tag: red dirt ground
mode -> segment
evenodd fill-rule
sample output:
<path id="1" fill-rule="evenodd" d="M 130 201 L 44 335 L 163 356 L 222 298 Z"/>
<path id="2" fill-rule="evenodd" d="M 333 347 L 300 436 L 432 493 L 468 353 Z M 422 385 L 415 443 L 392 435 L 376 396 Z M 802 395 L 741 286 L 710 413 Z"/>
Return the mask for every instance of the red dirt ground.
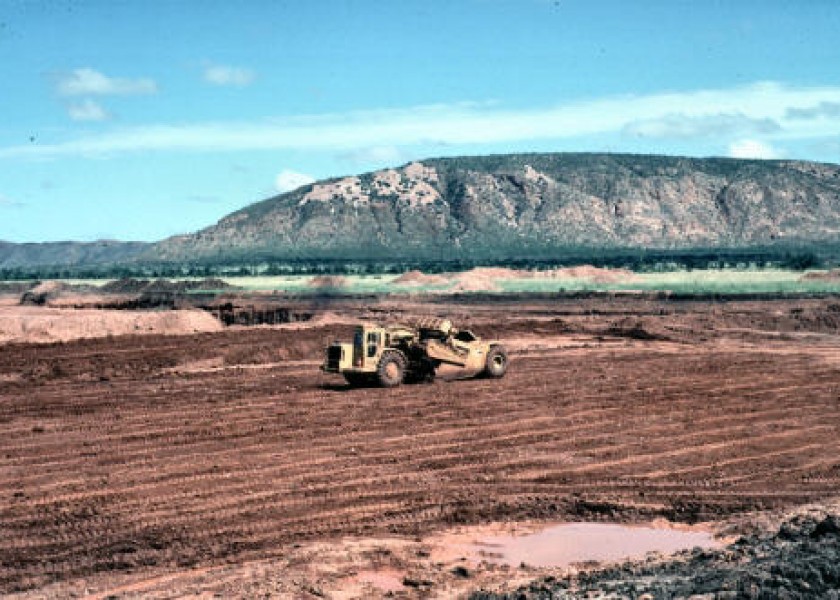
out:
<path id="1" fill-rule="evenodd" d="M 510 343 L 513 364 L 504 380 L 443 381 L 388 390 L 347 388 L 341 379 L 318 372 L 321 349 L 330 340 L 349 335 L 348 324 L 246 329 L 181 336 L 131 336 L 43 345 L 13 344 L 0 347 L 0 594 L 94 589 L 102 593 L 121 585 L 142 596 L 143 581 L 249 561 L 289 557 L 298 544 L 352 536 L 423 535 L 459 524 L 537 519 L 633 521 L 661 517 L 684 522 L 722 519 L 748 511 L 787 508 L 836 496 L 840 479 L 840 307 L 836 300 L 694 303 L 589 300 L 530 304 L 426 305 L 423 310 L 464 316 L 478 333 Z M 381 314 L 398 313 L 400 306 L 380 306 Z M 297 589 L 287 593 L 301 598 L 315 592 Z"/>

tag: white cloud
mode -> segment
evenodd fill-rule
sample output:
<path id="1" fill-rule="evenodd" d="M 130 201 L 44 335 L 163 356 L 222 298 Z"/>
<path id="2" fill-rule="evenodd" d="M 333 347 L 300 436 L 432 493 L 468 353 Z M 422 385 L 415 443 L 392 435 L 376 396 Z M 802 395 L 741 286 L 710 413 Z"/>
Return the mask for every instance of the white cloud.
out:
<path id="1" fill-rule="evenodd" d="M 840 117 L 840 102 L 820 102 L 818 105 L 805 108 L 791 108 L 787 110 L 786 115 L 789 119 L 814 119 Z"/>
<path id="2" fill-rule="evenodd" d="M 756 159 L 772 159 L 781 157 L 780 152 L 768 143 L 755 140 L 745 139 L 734 142 L 729 145 L 729 156 L 733 158 Z"/>
<path id="3" fill-rule="evenodd" d="M 307 174 L 297 172 L 287 169 L 283 169 L 277 176 L 275 180 L 275 187 L 277 191 L 282 192 L 292 191 L 300 187 L 314 182 L 315 178 Z"/>
<path id="4" fill-rule="evenodd" d="M 110 114 L 100 105 L 96 102 L 90 99 L 84 99 L 82 102 L 69 105 L 67 109 L 71 119 L 79 121 L 103 121 L 110 119 Z"/>
<path id="5" fill-rule="evenodd" d="M 389 163 L 391 164 L 400 162 L 405 159 L 405 154 L 398 148 L 394 146 L 372 146 L 374 147 L 361 148 L 348 152 L 343 153 L 338 157 L 358 164 L 367 163 Z"/>
<path id="6" fill-rule="evenodd" d="M 102 95 L 130 95 L 153 94 L 159 90 L 154 80 L 147 78 L 130 79 L 109 77 L 91 68 L 80 68 L 61 75 L 57 78 L 56 85 L 57 92 L 63 96 Z"/>
<path id="7" fill-rule="evenodd" d="M 729 135 L 759 133 L 763 134 L 774 133 L 781 130 L 781 126 L 772 118 L 754 118 L 748 117 L 741 113 L 733 114 L 719 114 L 695 116 L 688 116 L 678 113 L 674 113 L 659 118 L 629 123 L 624 129 L 625 134 L 638 137 L 684 139 L 710 138 Z"/>
<path id="8" fill-rule="evenodd" d="M 737 114 L 736 122 L 750 124 L 746 131 L 719 126 L 714 138 L 723 145 L 757 133 L 765 140 L 820 138 L 840 130 L 840 117 L 815 120 L 789 119 L 790 109 L 806 109 L 840 101 L 840 87 L 795 87 L 774 83 L 758 83 L 736 88 L 602 98 L 544 108 L 521 110 L 504 110 L 495 105 L 464 103 L 305 116 L 255 121 L 146 126 L 117 129 L 99 135 L 89 135 L 51 144 L 25 145 L 0 148 L 0 157 L 106 156 L 117 153 L 144 151 L 177 151 L 214 152 L 251 150 L 310 149 L 349 153 L 371 148 L 439 144 L 487 144 L 569 139 L 600 135 L 621 136 L 645 123 L 665 122 L 677 115 L 691 125 L 686 129 L 662 127 L 650 130 L 661 136 L 699 135 L 699 124 L 725 122 Z"/>
<path id="9" fill-rule="evenodd" d="M 204 70 L 203 77 L 206 82 L 214 85 L 243 87 L 252 83 L 255 78 L 255 74 L 252 70 L 244 68 L 222 65 L 207 65 Z"/>

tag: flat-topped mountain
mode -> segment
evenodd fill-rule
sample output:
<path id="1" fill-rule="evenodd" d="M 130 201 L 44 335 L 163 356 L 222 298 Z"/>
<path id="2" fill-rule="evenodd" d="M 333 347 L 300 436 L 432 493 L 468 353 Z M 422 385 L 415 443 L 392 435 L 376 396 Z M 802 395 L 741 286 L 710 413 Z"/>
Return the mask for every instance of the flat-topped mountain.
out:
<path id="1" fill-rule="evenodd" d="M 172 237 L 154 244 L 107 242 L 84 243 L 0 244 L 0 268 L 42 266 L 171 263 L 227 264 L 241 262 L 325 259 L 369 260 L 494 261 L 525 259 L 561 259 L 571 253 L 585 257 L 587 253 L 645 249 L 668 251 L 820 248 L 840 255 L 840 165 L 782 160 L 701 159 L 660 156 L 564 153 L 560 154 L 520 154 L 434 159 L 412 162 L 402 167 L 320 181 L 243 208 L 196 233 Z"/>
<path id="2" fill-rule="evenodd" d="M 840 166 L 796 161 L 775 161 L 604 154 L 519 154 L 425 160 L 390 169 L 318 182 L 246 207 L 194 234 L 170 238 L 153 246 L 144 256 L 165 261 L 203 260 L 212 262 L 261 256 L 279 259 L 333 258 L 362 259 L 480 259 L 544 258 L 573 249 L 656 249 L 780 247 L 840 242 Z"/>

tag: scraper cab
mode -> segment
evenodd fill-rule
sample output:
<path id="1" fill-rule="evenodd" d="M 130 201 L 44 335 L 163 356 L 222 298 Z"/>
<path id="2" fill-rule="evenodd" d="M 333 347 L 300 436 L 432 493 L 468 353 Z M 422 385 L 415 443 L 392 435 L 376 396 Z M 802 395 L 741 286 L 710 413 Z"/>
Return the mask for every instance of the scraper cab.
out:
<path id="1" fill-rule="evenodd" d="M 450 320 L 424 319 L 412 325 L 360 325 L 356 327 L 352 343 L 335 342 L 327 348 L 325 361 L 322 370 L 343 375 L 351 385 L 365 385 L 376 384 L 386 387 L 393 387 L 405 382 L 430 382 L 434 380 L 437 369 L 442 365 L 449 365 L 461 371 L 461 376 L 484 376 L 498 378 L 506 373 L 508 362 L 507 354 L 503 346 L 496 341 L 484 341 L 470 331 L 454 329 Z"/>

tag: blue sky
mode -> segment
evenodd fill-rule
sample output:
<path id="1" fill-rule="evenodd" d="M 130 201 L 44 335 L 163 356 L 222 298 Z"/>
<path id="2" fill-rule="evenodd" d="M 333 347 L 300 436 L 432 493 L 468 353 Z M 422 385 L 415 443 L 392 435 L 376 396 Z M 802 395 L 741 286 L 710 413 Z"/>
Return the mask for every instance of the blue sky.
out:
<path id="1" fill-rule="evenodd" d="M 599 151 L 840 161 L 840 3 L 835 0 L 631 0 L 257 1 L 0 0 L 0 241 L 100 240 L 154 240 L 208 226 L 229 212 L 314 179 L 367 171 L 427 157 L 529 151 Z"/>

